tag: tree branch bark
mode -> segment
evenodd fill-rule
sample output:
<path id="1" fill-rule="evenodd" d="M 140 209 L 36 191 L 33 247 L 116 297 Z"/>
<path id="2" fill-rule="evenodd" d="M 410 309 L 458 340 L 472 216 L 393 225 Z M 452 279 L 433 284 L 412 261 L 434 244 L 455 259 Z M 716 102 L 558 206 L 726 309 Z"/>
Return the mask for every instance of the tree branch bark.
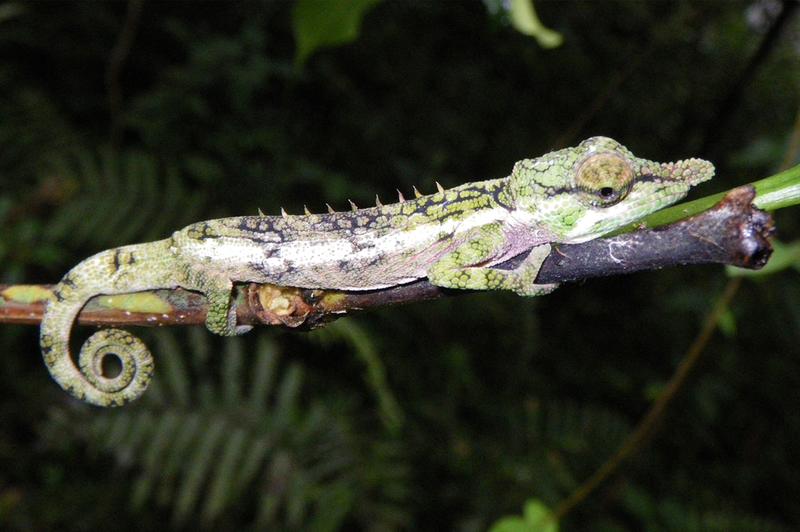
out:
<path id="1" fill-rule="evenodd" d="M 772 217 L 752 205 L 755 192 L 752 186 L 744 186 L 732 190 L 714 207 L 700 214 L 660 228 L 642 230 L 576 244 L 557 244 L 544 263 L 537 279 L 541 283 L 556 283 L 692 264 L 721 264 L 757 269 L 765 265 L 772 251 L 768 240 L 773 232 Z M 424 280 L 380 290 L 362 291 L 314 290 L 253 283 L 239 285 L 238 321 L 242 324 L 275 325 L 291 328 L 312 329 L 353 312 L 372 308 L 463 294 L 468 291 L 442 289 Z M 180 289 L 153 291 L 166 310 L 155 312 L 146 308 L 126 307 L 117 301 L 109 308 L 105 295 L 92 298 L 78 317 L 79 324 L 102 326 L 157 326 L 201 324 L 205 321 L 206 303 L 202 295 Z M 0 323 L 39 324 L 44 308 L 44 299 L 33 300 L 28 296 L 20 297 L 20 287 L 0 286 Z M 514 268 L 525 256 L 521 255 L 497 266 L 502 269 Z M 49 294 L 50 285 L 31 287 L 44 295 Z"/>

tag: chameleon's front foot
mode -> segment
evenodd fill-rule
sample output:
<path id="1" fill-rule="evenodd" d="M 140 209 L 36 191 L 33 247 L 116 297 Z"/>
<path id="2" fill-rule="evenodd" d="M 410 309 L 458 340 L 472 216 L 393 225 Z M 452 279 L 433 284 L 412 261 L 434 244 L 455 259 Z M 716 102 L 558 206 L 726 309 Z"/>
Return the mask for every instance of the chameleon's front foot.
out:
<path id="1" fill-rule="evenodd" d="M 540 245 L 532 249 L 530 253 L 524 260 L 521 265 L 516 268 L 508 280 L 512 290 L 519 295 L 529 297 L 549 294 L 556 289 L 560 285 L 554 283 L 548 284 L 537 284 L 536 279 L 544 261 L 548 256 L 551 250 L 551 245 Z"/>
<path id="2" fill-rule="evenodd" d="M 428 279 L 432 284 L 446 288 L 481 290 L 509 290 L 524 296 L 534 296 L 548 294 L 557 288 L 558 284 L 536 284 L 536 278 L 543 262 L 549 254 L 551 249 L 550 245 L 544 244 L 534 247 L 522 263 L 512 271 L 474 265 L 487 262 L 501 253 L 504 245 L 504 236 L 499 226 L 491 225 L 476 229 L 468 240 L 452 252 L 444 256 L 428 270 Z"/>

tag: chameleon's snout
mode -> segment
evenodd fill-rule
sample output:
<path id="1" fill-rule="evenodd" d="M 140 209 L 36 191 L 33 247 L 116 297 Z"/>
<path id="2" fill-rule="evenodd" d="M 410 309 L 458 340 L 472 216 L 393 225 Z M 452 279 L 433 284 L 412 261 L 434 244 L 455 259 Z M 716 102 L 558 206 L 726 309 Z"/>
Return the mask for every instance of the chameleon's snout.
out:
<path id="1" fill-rule="evenodd" d="M 675 162 L 665 163 L 661 163 L 662 177 L 672 180 L 682 182 L 687 184 L 693 186 L 711 179 L 715 173 L 715 169 L 712 163 L 702 159 L 693 158 Z"/>

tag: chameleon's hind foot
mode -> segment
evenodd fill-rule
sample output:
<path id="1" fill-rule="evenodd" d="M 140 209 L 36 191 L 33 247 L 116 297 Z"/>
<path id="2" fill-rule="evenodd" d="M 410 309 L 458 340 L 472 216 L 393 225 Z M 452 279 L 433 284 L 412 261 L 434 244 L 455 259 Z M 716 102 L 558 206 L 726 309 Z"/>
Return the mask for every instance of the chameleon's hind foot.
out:
<path id="1" fill-rule="evenodd" d="M 232 300 L 234 296 L 232 286 L 229 282 L 225 287 L 217 289 L 209 289 L 205 290 L 208 306 L 206 321 L 206 327 L 213 333 L 224 336 L 231 336 L 240 335 L 250 331 L 253 327 L 249 325 L 237 325 L 236 306 Z"/>

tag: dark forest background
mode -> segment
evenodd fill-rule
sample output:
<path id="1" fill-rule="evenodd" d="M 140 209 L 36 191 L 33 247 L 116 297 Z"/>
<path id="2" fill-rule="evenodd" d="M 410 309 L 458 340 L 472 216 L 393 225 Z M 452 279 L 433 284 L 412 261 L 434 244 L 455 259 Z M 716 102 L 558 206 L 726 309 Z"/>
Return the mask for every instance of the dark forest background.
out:
<path id="1" fill-rule="evenodd" d="M 800 126 L 800 30 L 794 2 L 767 0 L 719 2 L 535 2 L 541 20 L 563 36 L 563 45 L 548 50 L 515 29 L 502 2 L 353 2 L 348 5 L 278 2 L 134 2 L 4 2 L 0 11 L 0 283 L 53 283 L 79 260 L 108 247 L 160 238 L 190 222 L 222 216 L 322 209 L 396 197 L 395 190 L 433 192 L 435 179 L 445 186 L 507 175 L 514 162 L 600 134 L 617 138 L 642 157 L 664 161 L 699 155 L 716 162 L 718 176 L 693 194 L 705 195 L 770 175 L 782 165 L 798 164 L 789 139 Z M 528 300 L 504 293 L 473 294 L 357 315 L 310 334 L 259 329 L 241 338 L 221 339 L 198 327 L 140 331 L 156 357 L 156 382 L 139 402 L 110 412 L 75 403 L 51 381 L 40 357 L 36 326 L 0 326 L 0 528 L 15 530 L 249 529 L 371 530 L 426 529 L 485 530 L 503 516 L 520 515 L 526 502 L 554 509 L 612 455 L 659 395 L 730 278 L 722 267 L 687 267 L 568 285 L 546 297 Z M 693 373 L 647 443 L 591 496 L 563 517 L 561 530 L 795 530 L 800 528 L 800 278 L 792 269 L 744 280 Z M 349 43 L 312 50 L 298 59 L 298 39 L 339 32 L 349 19 L 340 6 L 368 8 Z M 776 212 L 780 240 L 792 243 L 800 229 L 796 208 Z"/>

